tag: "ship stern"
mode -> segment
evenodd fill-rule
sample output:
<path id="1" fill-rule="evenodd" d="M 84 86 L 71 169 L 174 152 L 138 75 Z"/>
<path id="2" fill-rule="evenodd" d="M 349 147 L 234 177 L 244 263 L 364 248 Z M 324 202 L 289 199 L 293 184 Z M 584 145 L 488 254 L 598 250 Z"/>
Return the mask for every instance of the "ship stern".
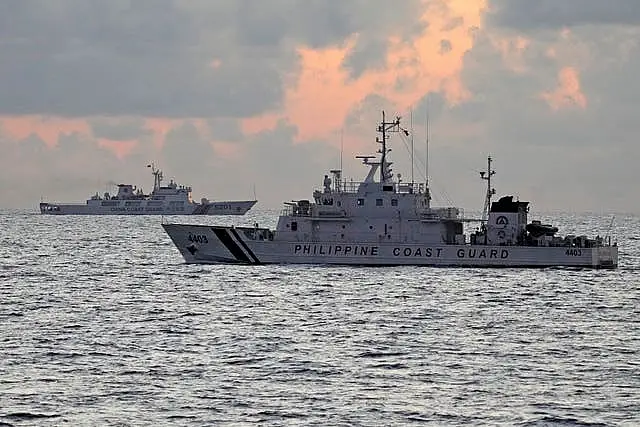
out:
<path id="1" fill-rule="evenodd" d="M 593 253 L 593 266 L 597 268 L 610 269 L 614 269 L 618 267 L 618 245 L 612 245 L 610 246 L 603 246 L 594 248 Z"/>

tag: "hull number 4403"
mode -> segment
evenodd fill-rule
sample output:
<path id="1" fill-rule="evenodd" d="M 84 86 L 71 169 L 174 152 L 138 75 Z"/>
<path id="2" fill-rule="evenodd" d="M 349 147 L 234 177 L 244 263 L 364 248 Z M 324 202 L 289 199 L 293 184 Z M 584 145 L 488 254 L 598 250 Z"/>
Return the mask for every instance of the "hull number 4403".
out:
<path id="1" fill-rule="evenodd" d="M 206 235 L 195 234 L 189 233 L 188 238 L 189 241 L 195 243 L 208 243 L 208 239 L 207 239 Z"/>

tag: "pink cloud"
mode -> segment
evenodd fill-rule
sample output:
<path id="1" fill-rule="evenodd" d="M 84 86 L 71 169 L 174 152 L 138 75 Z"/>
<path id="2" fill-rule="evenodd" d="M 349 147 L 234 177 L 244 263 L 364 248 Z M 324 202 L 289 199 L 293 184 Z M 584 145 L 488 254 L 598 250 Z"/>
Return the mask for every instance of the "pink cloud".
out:
<path id="1" fill-rule="evenodd" d="M 558 85 L 553 91 L 545 92 L 540 97 L 545 100 L 552 110 L 556 111 L 565 108 L 576 108 L 585 109 L 587 105 L 587 99 L 581 89 L 579 74 L 575 68 L 571 67 L 564 67 L 559 71 L 558 78 Z"/>
<path id="2" fill-rule="evenodd" d="M 283 110 L 244 120 L 243 129 L 258 132 L 272 128 L 279 118 L 284 118 L 298 128 L 297 140 L 320 139 L 330 140 L 342 126 L 347 115 L 370 94 L 379 94 L 394 103 L 398 111 L 406 111 L 430 91 L 442 91 L 450 105 L 462 102 L 470 96 L 460 78 L 464 56 L 474 45 L 473 30 L 482 27 L 482 15 L 487 6 L 486 0 L 450 0 L 437 3 L 424 1 L 424 13 L 417 19 L 429 25 L 410 42 L 394 36 L 389 41 L 390 45 L 381 68 L 367 70 L 357 78 L 353 78 L 344 66 L 345 60 L 355 47 L 358 37 L 357 33 L 340 45 L 322 49 L 313 49 L 303 46 L 299 46 L 300 72 L 292 78 L 286 92 Z M 448 52 L 442 53 L 442 41 L 447 40 Z M 459 26 L 450 24 L 459 21 Z"/>

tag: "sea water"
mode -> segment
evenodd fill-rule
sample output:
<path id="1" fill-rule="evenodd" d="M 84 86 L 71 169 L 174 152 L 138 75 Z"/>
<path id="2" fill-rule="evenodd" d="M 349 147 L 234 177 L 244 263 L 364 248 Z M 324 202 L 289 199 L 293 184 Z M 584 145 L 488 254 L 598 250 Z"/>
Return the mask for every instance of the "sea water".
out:
<path id="1" fill-rule="evenodd" d="M 313 426 L 408 425 L 443 426 L 640 426 L 640 216 L 616 215 L 615 234 L 620 247 L 620 264 L 617 270 L 565 269 L 478 269 L 411 267 L 337 267 L 298 265 L 241 266 L 186 265 L 160 225 L 160 217 L 119 217 L 41 216 L 34 212 L 0 212 L 0 426 L 287 425 Z M 559 226 L 561 234 L 606 234 L 610 219 L 590 214 L 555 214 L 541 219 Z M 276 213 L 257 209 L 242 217 L 178 217 L 171 221 L 274 226 Z"/>

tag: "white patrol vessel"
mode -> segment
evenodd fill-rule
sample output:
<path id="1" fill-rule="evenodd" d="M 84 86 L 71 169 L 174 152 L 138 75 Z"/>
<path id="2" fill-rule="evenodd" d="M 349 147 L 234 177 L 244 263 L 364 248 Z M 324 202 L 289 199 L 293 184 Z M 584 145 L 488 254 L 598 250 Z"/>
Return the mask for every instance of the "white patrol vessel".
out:
<path id="1" fill-rule="evenodd" d="M 287 203 L 278 220 L 275 230 L 258 227 L 211 226 L 168 223 L 161 224 L 188 263 L 242 263 L 246 264 L 299 263 L 357 265 L 409 265 L 487 267 L 537 267 L 562 266 L 604 268 L 616 268 L 618 264 L 618 246 L 608 237 L 556 236 L 558 228 L 536 221 L 528 222 L 528 203 L 515 200 L 509 195 L 491 203 L 495 191 L 491 187 L 491 158 L 488 159 L 488 170 L 480 175 L 488 182 L 483 219 L 469 220 L 462 218 L 460 209 L 453 207 L 436 208 L 430 206 L 430 192 L 427 184 L 404 183 L 394 180 L 387 154 L 389 133 L 408 132 L 400 127 L 400 118 L 387 122 L 383 111 L 382 121 L 376 129 L 381 135 L 376 141 L 381 144 L 380 157 L 377 161 L 374 156 L 358 156 L 370 170 L 364 181 L 358 183 L 341 181 L 341 170 L 332 170 L 333 180 L 325 174 L 323 190 L 313 192 L 313 202 L 303 200 Z M 481 225 L 467 237 L 463 231 L 465 221 L 478 221 Z"/>
<path id="2" fill-rule="evenodd" d="M 41 202 L 39 206 L 41 214 L 60 215 L 243 215 L 256 204 L 257 200 L 239 201 L 212 201 L 202 198 L 200 203 L 192 201 L 192 188 L 188 186 L 182 186 L 171 180 L 168 185 L 162 185 L 163 172 L 150 163 L 154 180 L 154 186 L 151 194 L 146 194 L 141 190 L 130 184 L 119 184 L 117 194 L 112 196 L 107 191 L 102 198 L 97 193 L 83 204 L 79 203 L 73 204 L 53 203 Z"/>

